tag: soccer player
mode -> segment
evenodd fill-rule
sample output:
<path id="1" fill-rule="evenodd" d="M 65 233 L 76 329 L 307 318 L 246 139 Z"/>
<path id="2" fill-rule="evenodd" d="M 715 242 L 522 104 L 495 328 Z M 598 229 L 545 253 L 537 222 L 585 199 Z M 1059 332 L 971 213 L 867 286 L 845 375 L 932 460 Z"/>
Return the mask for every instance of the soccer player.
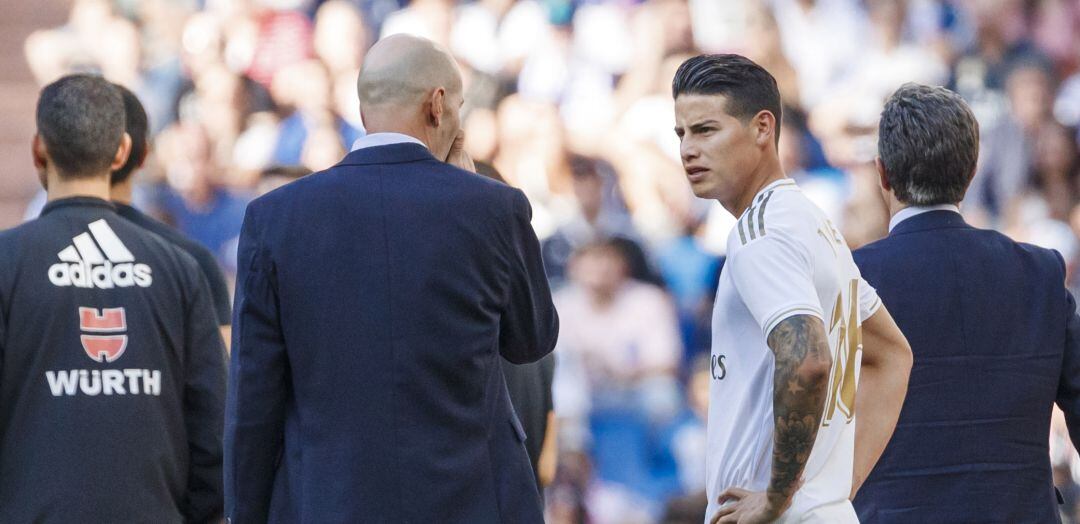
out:
<path id="1" fill-rule="evenodd" d="M 714 309 L 707 466 L 708 523 L 811 522 L 838 524 L 858 521 L 849 499 L 873 466 L 891 436 L 904 398 L 912 358 L 908 344 L 874 291 L 863 281 L 842 236 L 823 214 L 782 171 L 777 150 L 781 103 L 775 79 L 760 66 L 739 55 L 704 55 L 683 62 L 672 83 L 683 167 L 696 196 L 717 200 L 739 219 L 727 242 L 727 264 L 720 278 Z"/>

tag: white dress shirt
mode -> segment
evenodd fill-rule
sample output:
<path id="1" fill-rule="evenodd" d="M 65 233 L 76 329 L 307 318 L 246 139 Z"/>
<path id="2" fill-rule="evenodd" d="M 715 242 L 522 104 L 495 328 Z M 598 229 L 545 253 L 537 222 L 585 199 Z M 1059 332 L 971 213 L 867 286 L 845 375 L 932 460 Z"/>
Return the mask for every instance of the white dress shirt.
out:
<path id="1" fill-rule="evenodd" d="M 424 143 L 416 138 L 405 134 L 388 132 L 382 133 L 372 133 L 358 139 L 353 143 L 351 151 L 354 151 L 365 148 L 395 144 L 406 143 L 415 143 L 427 147 Z"/>
<path id="2" fill-rule="evenodd" d="M 931 206 L 912 206 L 899 210 L 891 219 L 889 225 L 890 234 L 896 226 L 901 222 L 907 219 L 927 212 L 936 211 L 951 211 L 960 214 L 959 206 L 952 204 L 942 204 Z"/>

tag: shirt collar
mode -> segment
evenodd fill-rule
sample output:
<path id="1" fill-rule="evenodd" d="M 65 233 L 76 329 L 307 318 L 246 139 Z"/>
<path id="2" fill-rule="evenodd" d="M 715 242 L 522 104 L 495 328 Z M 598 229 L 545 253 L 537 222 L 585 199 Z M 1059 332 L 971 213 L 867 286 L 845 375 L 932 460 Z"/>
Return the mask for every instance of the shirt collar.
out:
<path id="1" fill-rule="evenodd" d="M 775 181 L 769 184 L 760 190 L 759 189 L 758 195 L 763 194 L 771 190 L 782 188 L 796 188 L 798 187 L 797 183 L 793 179 L 785 177 Z"/>
<path id="2" fill-rule="evenodd" d="M 117 210 L 113 203 L 96 197 L 84 196 L 73 196 L 51 201 L 44 206 L 39 216 L 43 216 L 58 208 L 74 206 L 91 207 L 96 207 L 105 208 L 113 211 Z"/>
<path id="3" fill-rule="evenodd" d="M 932 206 L 912 206 L 902 209 L 893 215 L 889 223 L 889 232 L 891 233 L 895 227 L 903 221 L 912 217 L 925 213 L 933 211 L 951 211 L 960 214 L 959 206 L 952 204 L 941 204 Z"/>
<path id="4" fill-rule="evenodd" d="M 405 134 L 389 132 L 383 133 L 372 133 L 358 139 L 352 145 L 352 151 L 372 147 L 404 143 L 414 143 L 426 147 L 424 143 L 416 138 Z"/>

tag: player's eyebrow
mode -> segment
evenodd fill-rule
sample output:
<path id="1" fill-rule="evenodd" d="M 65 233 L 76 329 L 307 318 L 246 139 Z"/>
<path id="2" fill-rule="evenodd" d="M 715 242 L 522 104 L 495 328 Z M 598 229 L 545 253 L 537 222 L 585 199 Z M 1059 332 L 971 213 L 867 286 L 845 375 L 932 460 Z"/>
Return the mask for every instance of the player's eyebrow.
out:
<path id="1" fill-rule="evenodd" d="M 714 126 L 719 125 L 717 121 L 711 119 L 697 122 L 688 126 L 691 130 L 699 130 L 704 127 L 710 126 Z"/>
<path id="2" fill-rule="evenodd" d="M 696 122 L 687 126 L 691 131 L 698 132 L 704 127 L 711 126 L 717 126 L 718 122 L 714 120 L 711 119 L 697 122 Z M 674 129 L 676 134 L 680 135 L 684 132 L 684 128 L 681 126 L 676 126 Z"/>

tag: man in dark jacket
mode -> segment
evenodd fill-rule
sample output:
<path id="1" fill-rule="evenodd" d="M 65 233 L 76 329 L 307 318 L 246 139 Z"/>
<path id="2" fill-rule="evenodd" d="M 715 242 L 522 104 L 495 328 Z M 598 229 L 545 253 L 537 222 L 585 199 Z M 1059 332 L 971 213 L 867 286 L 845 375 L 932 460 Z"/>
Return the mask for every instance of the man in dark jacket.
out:
<path id="1" fill-rule="evenodd" d="M 1065 264 L 1057 252 L 1014 241 L 997 232 L 972 228 L 957 210 L 975 171 L 979 145 L 977 121 L 961 97 L 944 89 L 908 84 L 898 90 L 887 103 L 880 122 L 878 168 L 881 186 L 892 217 L 889 236 L 853 253 L 864 278 L 875 288 L 908 339 L 914 355 L 908 394 L 891 441 L 853 502 L 863 523 L 1058 523 L 1059 517 L 1048 452 L 1051 411 L 1055 403 L 1064 411 L 1073 442 L 1080 445 L 1080 322 L 1073 299 L 1064 286 Z"/>
<path id="2" fill-rule="evenodd" d="M 364 124 L 369 132 L 339 164 L 257 198 L 248 208 L 240 239 L 225 443 L 226 514 L 237 524 L 271 522 L 345 522 L 542 523 L 540 498 L 524 444 L 525 434 L 510 404 L 498 356 L 519 364 L 537 360 L 552 351 L 559 328 L 524 193 L 454 166 L 473 167 L 460 152 L 460 108 L 463 102 L 461 74 L 449 53 L 426 40 L 400 35 L 381 40 L 368 52 L 358 83 Z"/>
<path id="3" fill-rule="evenodd" d="M 109 200 L 109 173 L 125 163 L 131 140 L 124 132 L 124 111 L 121 93 L 103 78 L 73 74 L 43 88 L 37 107 L 37 131 L 33 143 L 33 159 L 50 199 L 39 218 L 0 234 L 0 522 L 211 522 L 222 514 L 221 441 L 225 367 L 224 352 L 206 282 L 191 256 L 120 217 Z"/>
<path id="4" fill-rule="evenodd" d="M 212 252 L 204 246 L 189 238 L 175 229 L 141 212 L 132 205 L 133 195 L 133 183 L 132 176 L 137 169 L 141 168 L 149 152 L 150 146 L 148 136 L 149 122 L 144 108 L 134 93 L 122 86 L 114 84 L 122 93 L 125 112 L 125 129 L 132 142 L 131 151 L 126 162 L 118 169 L 112 172 L 110 195 L 118 214 L 133 223 L 156 234 L 190 255 L 195 260 L 210 286 L 211 297 L 226 348 L 231 336 L 231 300 L 226 279 Z"/>

